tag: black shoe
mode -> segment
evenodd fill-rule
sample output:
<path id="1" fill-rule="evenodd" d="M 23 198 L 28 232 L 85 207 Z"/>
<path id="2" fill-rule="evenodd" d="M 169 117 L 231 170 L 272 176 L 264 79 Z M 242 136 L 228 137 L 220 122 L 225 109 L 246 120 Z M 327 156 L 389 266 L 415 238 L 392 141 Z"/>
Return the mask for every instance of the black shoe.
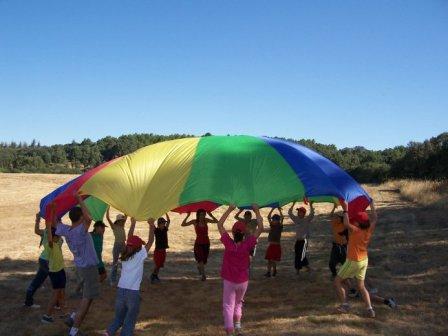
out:
<path id="1" fill-rule="evenodd" d="M 64 324 L 70 328 L 74 325 L 74 322 L 73 318 L 71 318 L 70 316 L 64 320 Z"/>
<path id="2" fill-rule="evenodd" d="M 41 317 L 41 322 L 44 323 L 49 324 L 54 322 L 54 321 L 53 317 L 46 314 Z"/>
<path id="3" fill-rule="evenodd" d="M 267 272 L 263 275 L 267 278 L 270 278 L 271 277 L 271 273 L 269 272 Z"/>
<path id="4" fill-rule="evenodd" d="M 206 281 L 206 279 L 207 279 L 205 274 L 202 274 L 201 279 L 201 281 Z"/>
<path id="5" fill-rule="evenodd" d="M 275 270 L 274 269 L 272 276 L 275 277 L 277 275 L 277 271 Z"/>

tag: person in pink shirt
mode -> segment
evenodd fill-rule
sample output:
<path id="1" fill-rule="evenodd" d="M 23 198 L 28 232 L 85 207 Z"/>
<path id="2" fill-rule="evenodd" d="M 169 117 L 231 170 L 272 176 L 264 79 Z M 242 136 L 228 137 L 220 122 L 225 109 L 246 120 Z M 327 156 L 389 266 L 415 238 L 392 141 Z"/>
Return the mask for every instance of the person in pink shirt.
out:
<path id="1" fill-rule="evenodd" d="M 242 335 L 241 330 L 242 307 L 245 293 L 248 287 L 249 275 L 250 254 L 257 242 L 257 240 L 263 231 L 263 222 L 258 205 L 253 205 L 253 209 L 256 215 L 258 225 L 253 235 L 245 235 L 246 229 L 245 224 L 239 220 L 233 225 L 232 232 L 233 239 L 227 232 L 224 227 L 224 223 L 230 214 L 236 207 L 232 204 L 223 215 L 217 224 L 225 250 L 222 263 L 221 276 L 223 280 L 223 310 L 224 324 L 227 335 L 232 335 L 235 330 L 236 335 Z"/>

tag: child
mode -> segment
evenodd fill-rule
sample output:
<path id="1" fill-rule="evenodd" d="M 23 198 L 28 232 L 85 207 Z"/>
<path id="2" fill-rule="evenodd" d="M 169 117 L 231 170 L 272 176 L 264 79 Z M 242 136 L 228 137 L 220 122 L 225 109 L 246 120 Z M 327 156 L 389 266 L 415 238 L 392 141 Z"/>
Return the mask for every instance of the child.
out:
<path id="1" fill-rule="evenodd" d="M 118 264 L 119 257 L 125 247 L 126 236 L 125 229 L 125 224 L 128 217 L 122 214 L 118 214 L 115 221 L 113 223 L 110 217 L 110 206 L 106 213 L 106 218 L 113 232 L 115 240 L 114 242 L 112 254 L 113 256 L 113 263 L 111 273 L 110 282 L 111 286 L 115 285 L 117 280 Z"/>
<path id="2" fill-rule="evenodd" d="M 300 271 L 304 266 L 307 271 L 310 270 L 309 266 L 309 262 L 307 258 L 307 253 L 309 241 L 309 224 L 313 221 L 314 217 L 314 209 L 313 204 L 314 203 L 310 202 L 310 212 L 309 216 L 305 219 L 306 211 L 304 207 L 297 208 L 297 215 L 293 214 L 293 209 L 296 203 L 294 202 L 288 212 L 291 219 L 296 227 L 296 233 L 295 254 L 295 268 L 298 275 Z"/>
<path id="3" fill-rule="evenodd" d="M 170 218 L 167 212 L 166 216 L 167 218 L 160 217 L 157 221 L 157 227 L 154 232 L 155 238 L 155 248 L 154 252 L 153 259 L 155 266 L 153 272 L 151 276 L 151 283 L 159 283 L 160 281 L 158 276 L 160 268 L 163 268 L 166 257 L 166 249 L 169 249 L 168 242 L 168 235 L 167 235 L 170 223 Z"/>
<path id="4" fill-rule="evenodd" d="M 187 221 L 191 213 L 187 214 L 182 223 L 181 226 L 185 226 L 194 225 L 196 237 L 194 248 L 194 254 L 201 281 L 206 281 L 205 266 L 207 264 L 210 248 L 210 242 L 208 234 L 208 223 L 217 223 L 218 221 L 209 211 L 208 214 L 205 210 L 199 209 L 196 214 L 196 219 L 194 220 Z M 206 216 L 207 213 L 212 219 L 208 219 Z"/>
<path id="5" fill-rule="evenodd" d="M 34 231 L 36 235 L 40 236 L 40 245 L 44 248 L 38 260 L 39 264 L 39 268 L 34 278 L 29 285 L 26 292 L 26 297 L 24 305 L 25 307 L 36 308 L 40 308 L 40 305 L 34 304 L 34 300 L 33 297 L 38 288 L 43 284 L 47 277 L 49 272 L 48 260 L 48 256 L 49 252 L 48 247 L 47 231 L 45 228 L 44 230 L 40 229 L 40 225 L 41 219 L 39 211 L 36 215 L 35 222 Z"/>
<path id="6" fill-rule="evenodd" d="M 337 276 L 336 266 L 339 264 L 343 265 L 346 259 L 347 240 L 345 234 L 346 230 L 343 222 L 343 216 L 333 214 L 336 208 L 336 204 L 332 210 L 331 217 L 331 222 L 333 238 L 332 248 L 330 256 L 329 265 L 330 270 L 332 274 L 333 279 Z"/>
<path id="7" fill-rule="evenodd" d="M 56 235 L 65 237 L 68 246 L 73 255 L 77 273 L 83 286 L 82 294 L 83 296 L 76 313 L 72 313 L 70 317 L 66 319 L 65 323 L 70 327 L 69 336 L 80 335 L 79 329 L 94 299 L 98 298 L 100 294 L 99 289 L 98 272 L 97 268 L 98 260 L 91 236 L 88 231 L 92 221 L 89 211 L 85 204 L 81 195 L 76 192 L 75 196 L 80 206 L 72 208 L 69 212 L 69 217 L 71 221 L 71 225 L 67 225 L 59 222 L 56 227 Z"/>
<path id="8" fill-rule="evenodd" d="M 271 277 L 271 271 L 273 268 L 272 276 L 276 277 L 277 273 L 277 264 L 281 259 L 281 246 L 280 242 L 283 229 L 283 216 L 281 208 L 278 208 L 280 214 L 276 214 L 272 216 L 274 209 L 273 207 L 268 215 L 268 219 L 270 226 L 268 238 L 269 245 L 264 259 L 268 260 L 267 270 L 266 277 Z"/>
<path id="9" fill-rule="evenodd" d="M 223 280 L 223 313 L 225 330 L 227 335 L 233 335 L 234 329 L 237 335 L 242 335 L 241 330 L 242 307 L 245 293 L 247 289 L 249 280 L 249 258 L 250 252 L 256 244 L 258 238 L 263 231 L 263 222 L 257 205 L 253 206 L 258 222 L 258 226 L 255 235 L 245 236 L 246 229 L 245 224 L 240 221 L 236 222 L 232 229 L 233 240 L 224 228 L 224 222 L 235 208 L 232 204 L 223 215 L 218 223 L 218 229 L 221 235 L 221 241 L 225 248 L 222 265 L 221 276 Z"/>
<path id="10" fill-rule="evenodd" d="M 52 227 L 49 222 L 47 229 L 48 240 L 46 243 L 49 250 L 49 275 L 53 289 L 53 294 L 48 305 L 46 313 L 41 317 L 41 322 L 46 323 L 53 323 L 54 321 L 52 314 L 57 304 L 63 315 L 66 280 L 66 274 L 64 268 L 64 262 L 61 248 L 62 244 L 62 239 L 56 235 L 56 229 Z"/>
<path id="11" fill-rule="evenodd" d="M 116 332 L 121 326 L 121 336 L 133 336 L 136 322 L 139 311 L 140 301 L 140 286 L 143 275 L 144 262 L 153 243 L 155 230 L 154 219 L 150 218 L 148 221 L 149 227 L 149 233 L 147 245 L 137 236 L 133 235 L 135 224 L 135 220 L 131 220 L 131 226 L 125 248 L 121 256 L 122 270 L 118 284 L 115 308 L 115 317 L 113 321 L 109 326 L 105 334 L 107 336 L 114 336 Z"/>
<path id="12" fill-rule="evenodd" d="M 253 235 L 257 228 L 257 224 L 258 226 L 257 220 L 252 218 L 252 212 L 248 210 L 244 212 L 244 213 L 243 217 L 240 217 L 240 213 L 241 214 L 243 210 L 241 208 L 234 217 L 236 221 L 240 221 L 244 223 L 246 227 L 246 235 Z M 254 256 L 255 258 L 256 250 L 256 245 L 253 250 L 252 252 L 251 250 L 251 260 Z"/>
<path id="13" fill-rule="evenodd" d="M 366 306 L 368 317 L 375 318 L 375 312 L 372 307 L 369 294 L 365 286 L 364 281 L 368 264 L 368 245 L 377 222 L 377 216 L 373 199 L 369 207 L 373 210 L 370 218 L 366 212 L 359 212 L 355 214 L 349 220 L 348 213 L 348 206 L 346 202 L 341 202 L 343 209 L 344 225 L 349 231 L 349 235 L 347 255 L 347 259 L 339 271 L 334 282 L 337 294 L 341 302 L 341 304 L 338 309 L 341 313 L 347 313 L 350 307 L 347 301 L 346 291 L 342 283 L 347 279 L 354 278 L 357 280 L 358 290 L 361 294 Z"/>
<path id="14" fill-rule="evenodd" d="M 97 266 L 98 267 L 99 279 L 100 283 L 104 281 L 107 277 L 107 273 L 103 262 L 102 259 L 103 241 L 105 229 L 106 226 L 103 221 L 95 221 L 93 231 L 90 232 L 94 245 L 95 249 L 99 262 Z"/>

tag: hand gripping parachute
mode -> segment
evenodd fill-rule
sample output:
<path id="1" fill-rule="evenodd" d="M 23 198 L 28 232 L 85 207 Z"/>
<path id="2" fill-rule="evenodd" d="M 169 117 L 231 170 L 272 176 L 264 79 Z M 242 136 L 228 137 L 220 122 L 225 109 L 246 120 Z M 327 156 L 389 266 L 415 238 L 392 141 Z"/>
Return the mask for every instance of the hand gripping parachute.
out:
<path id="1" fill-rule="evenodd" d="M 303 146 L 283 140 L 264 137 L 240 136 L 209 136 L 198 138 L 187 138 L 158 143 L 140 149 L 135 152 L 103 164 L 66 183 L 41 200 L 41 213 L 45 218 L 49 212 L 49 203 L 56 202 L 56 214 L 60 217 L 77 204 L 73 194 L 79 190 L 87 199 L 87 204 L 93 214 L 102 218 L 107 204 L 138 220 L 145 220 L 151 217 L 156 218 L 173 209 L 179 212 L 194 211 L 202 207 L 210 211 L 222 204 L 233 204 L 243 208 L 255 203 L 263 207 L 272 207 L 306 199 L 311 201 L 338 203 L 339 198 L 349 202 L 349 212 L 365 210 L 371 200 L 366 191 L 343 170 L 334 163 L 315 152 Z"/>

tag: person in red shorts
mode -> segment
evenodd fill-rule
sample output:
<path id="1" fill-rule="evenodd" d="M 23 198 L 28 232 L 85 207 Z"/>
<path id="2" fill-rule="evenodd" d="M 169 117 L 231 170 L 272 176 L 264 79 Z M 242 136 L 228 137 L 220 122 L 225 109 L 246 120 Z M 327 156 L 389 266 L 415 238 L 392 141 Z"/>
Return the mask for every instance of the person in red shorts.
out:
<path id="1" fill-rule="evenodd" d="M 277 264 L 281 259 L 281 246 L 280 242 L 283 229 L 283 221 L 284 217 L 282 213 L 282 209 L 278 207 L 279 213 L 272 216 L 272 214 L 275 209 L 276 208 L 272 208 L 268 215 L 268 219 L 270 226 L 268 238 L 269 245 L 266 253 L 265 258 L 268 262 L 267 267 L 267 272 L 265 275 L 266 277 L 277 276 Z"/>
<path id="2" fill-rule="evenodd" d="M 154 231 L 155 239 L 155 248 L 153 256 L 153 260 L 155 265 L 153 272 L 151 276 L 151 283 L 153 284 L 161 282 L 158 276 L 160 268 L 163 268 L 166 258 L 166 249 L 169 249 L 168 242 L 168 231 L 170 223 L 170 218 L 167 212 L 166 219 L 163 217 L 158 218 L 157 222 L 157 226 Z"/>
<path id="3" fill-rule="evenodd" d="M 209 211 L 208 213 L 203 209 L 199 209 L 196 214 L 196 219 L 188 221 L 188 219 L 191 213 L 187 214 L 182 223 L 181 226 L 187 226 L 194 225 L 196 236 L 194 248 L 194 254 L 201 281 L 206 281 L 205 266 L 207 263 L 208 258 L 210 249 L 210 242 L 208 234 L 208 223 L 216 223 L 219 221 Z M 211 218 L 212 219 L 207 218 L 207 213 Z"/>

